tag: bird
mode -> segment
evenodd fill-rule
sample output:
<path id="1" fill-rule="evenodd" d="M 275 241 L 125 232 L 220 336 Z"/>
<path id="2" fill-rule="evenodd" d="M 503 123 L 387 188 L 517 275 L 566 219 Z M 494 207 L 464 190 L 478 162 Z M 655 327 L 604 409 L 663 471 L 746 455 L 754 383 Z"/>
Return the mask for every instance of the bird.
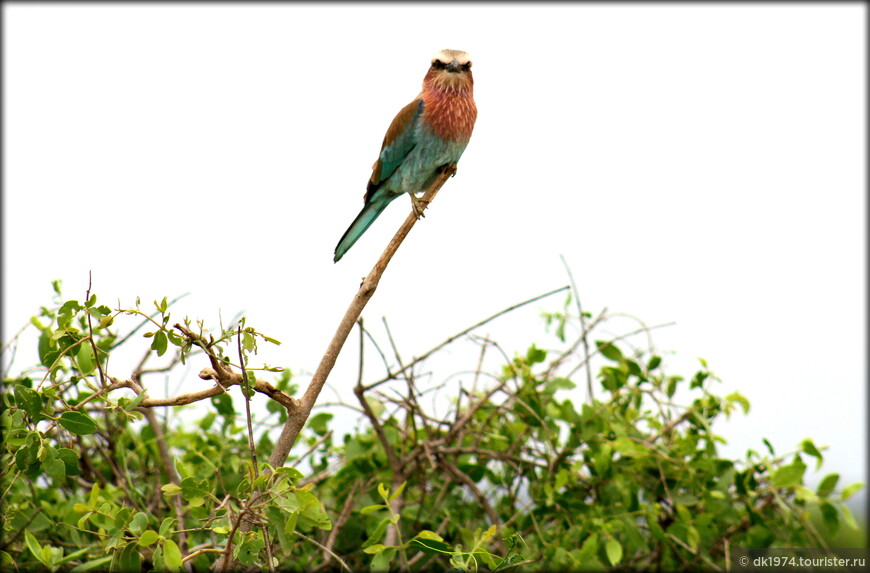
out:
<path id="1" fill-rule="evenodd" d="M 420 218 L 424 207 L 415 194 L 426 190 L 442 168 L 458 162 L 469 142 L 478 114 L 473 95 L 472 61 L 465 51 L 446 49 L 436 53 L 424 78 L 420 94 L 397 114 L 386 132 L 379 155 L 372 167 L 372 173 L 367 185 L 363 208 L 340 239 L 334 251 L 334 262 L 338 262 L 394 199 L 405 193 L 410 195 L 414 213 Z"/>

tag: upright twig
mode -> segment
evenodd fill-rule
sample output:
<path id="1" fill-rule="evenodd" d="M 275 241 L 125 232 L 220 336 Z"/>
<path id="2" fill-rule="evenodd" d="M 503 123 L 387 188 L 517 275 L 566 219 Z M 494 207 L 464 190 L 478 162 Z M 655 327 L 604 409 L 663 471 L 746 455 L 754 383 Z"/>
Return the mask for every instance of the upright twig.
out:
<path id="1" fill-rule="evenodd" d="M 251 459 L 253 467 L 253 474 L 255 479 L 260 476 L 257 465 L 257 458 L 252 423 L 250 404 L 251 396 L 253 392 L 253 387 L 249 383 L 247 378 L 246 361 L 242 350 L 241 335 L 241 326 L 238 326 L 237 335 L 237 344 L 241 370 L 242 381 L 241 386 L 245 400 L 246 418 L 248 433 L 249 446 L 251 454 Z"/>
<path id="2" fill-rule="evenodd" d="M 417 221 L 417 217 L 412 212 L 390 242 L 370 273 L 363 281 L 338 327 L 305 393 L 299 402 L 299 407 L 297 411 L 289 415 L 269 461 L 270 466 L 279 467 L 283 465 L 291 449 L 302 429 L 325 383 L 350 332 L 366 305 L 373 295 L 387 266 L 397 250 Z M 422 197 L 424 204 L 429 205 L 448 178 L 457 172 L 455 164 L 450 164 L 441 171 Z"/>
<path id="3" fill-rule="evenodd" d="M 254 483 L 259 474 L 256 450 L 253 431 L 250 403 L 253 392 L 253 386 L 250 382 L 247 375 L 246 362 L 242 347 L 242 329 L 240 324 L 237 328 L 237 347 L 242 381 L 241 386 L 245 400 L 246 418 L 253 473 L 254 480 L 250 481 Z M 267 527 L 264 522 L 261 526 L 265 548 L 267 555 L 268 566 L 270 573 L 275 571 L 271 550 L 271 544 Z"/>
<path id="4" fill-rule="evenodd" d="M 586 367 L 587 391 L 587 400 L 590 405 L 594 403 L 593 386 L 591 371 L 589 364 L 589 357 L 588 332 L 585 317 L 583 313 L 579 293 L 572 272 L 563 255 L 560 256 L 569 278 L 574 296 L 581 326 L 581 339 L 583 344 Z"/>
<path id="5" fill-rule="evenodd" d="M 394 236 L 370 272 L 363 281 L 338 326 L 302 398 L 294 403 L 295 408 L 288 408 L 288 416 L 268 463 L 273 469 L 283 466 L 293 446 L 302 430 L 353 327 L 356 323 L 366 305 L 373 295 L 387 266 L 405 238 L 416 223 L 418 217 L 412 212 Z M 422 197 L 423 205 L 429 206 L 445 182 L 456 173 L 456 164 L 448 164 L 442 168 Z M 213 566 L 214 570 L 226 570 L 233 560 L 229 552 L 225 552 Z M 242 522 L 239 529 L 244 532 L 250 530 L 251 524 Z"/>

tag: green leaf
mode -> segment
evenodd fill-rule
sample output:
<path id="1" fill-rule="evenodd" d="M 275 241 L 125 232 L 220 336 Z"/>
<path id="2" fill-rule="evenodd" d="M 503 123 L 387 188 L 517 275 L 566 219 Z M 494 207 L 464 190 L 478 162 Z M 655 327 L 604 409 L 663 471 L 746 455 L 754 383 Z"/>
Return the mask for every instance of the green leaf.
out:
<path id="1" fill-rule="evenodd" d="M 687 544 L 695 550 L 698 550 L 700 543 L 700 536 L 699 532 L 695 526 L 689 525 L 687 529 Z"/>
<path id="2" fill-rule="evenodd" d="M 778 468 L 772 473 L 772 481 L 774 486 L 781 487 L 788 487 L 801 484 L 807 466 L 801 462 L 797 461 L 789 465 Z"/>
<path id="3" fill-rule="evenodd" d="M 379 553 L 385 549 L 387 549 L 385 545 L 378 543 L 369 546 L 364 549 L 363 548 L 363 552 L 367 554 L 375 554 Z"/>
<path id="4" fill-rule="evenodd" d="M 119 404 L 125 411 L 130 412 L 137 408 L 142 401 L 147 398 L 147 391 L 142 391 L 136 395 L 133 399 L 119 399 Z"/>
<path id="5" fill-rule="evenodd" d="M 136 543 L 128 543 L 121 551 L 119 556 L 118 563 L 120 571 L 124 572 L 137 571 L 141 571 L 142 557 L 137 548 Z"/>
<path id="6" fill-rule="evenodd" d="M 45 560 L 42 552 L 42 548 L 36 538 L 29 530 L 24 530 L 25 538 L 25 543 L 32 554 L 46 567 L 50 567 L 50 563 Z"/>
<path id="7" fill-rule="evenodd" d="M 223 393 L 211 398 L 211 401 L 219 414 L 227 418 L 231 418 L 234 417 L 235 413 L 233 401 L 228 393 Z"/>
<path id="8" fill-rule="evenodd" d="M 52 479 L 53 485 L 58 486 L 66 479 L 66 467 L 63 461 L 57 457 L 51 459 L 47 459 L 42 462 L 42 470 Z"/>
<path id="9" fill-rule="evenodd" d="M 40 359 L 40 363 L 47 368 L 51 367 L 60 355 L 61 349 L 56 346 L 49 332 L 43 331 L 38 342 L 38 354 Z"/>
<path id="10" fill-rule="evenodd" d="M 139 537 L 138 542 L 140 546 L 149 546 L 153 544 L 158 541 L 159 535 L 154 530 L 148 529 L 142 533 Z"/>
<path id="11" fill-rule="evenodd" d="M 160 330 L 155 332 L 153 338 L 150 348 L 156 352 L 158 356 L 162 356 L 166 351 L 168 347 L 168 341 L 165 331 Z"/>
<path id="12" fill-rule="evenodd" d="M 748 399 L 738 392 L 734 392 L 729 394 L 725 397 L 726 401 L 739 403 L 742 409 L 744 414 L 748 414 L 750 410 L 750 403 Z"/>
<path id="13" fill-rule="evenodd" d="M 163 543 L 163 554 L 166 567 L 172 571 L 176 571 L 180 570 L 183 564 L 181 551 L 176 543 L 170 539 L 166 539 Z"/>
<path id="14" fill-rule="evenodd" d="M 623 355 L 619 348 L 610 342 L 598 340 L 600 341 L 594 341 L 600 353 L 605 357 L 614 362 L 619 362 L 623 359 Z"/>
<path id="15" fill-rule="evenodd" d="M 101 571 L 108 570 L 113 557 L 111 555 L 99 558 L 83 562 L 83 563 L 76 566 L 69 570 L 69 573 L 82 573 L 94 570 Z"/>
<path id="16" fill-rule="evenodd" d="M 860 531 L 861 529 L 851 512 L 847 505 L 843 503 L 838 503 L 843 520 L 849 528 L 855 531 Z"/>
<path id="17" fill-rule="evenodd" d="M 667 378 L 666 391 L 666 395 L 671 399 L 675 393 L 677 385 L 683 379 L 678 376 L 671 376 Z"/>
<path id="18" fill-rule="evenodd" d="M 168 308 L 168 306 L 167 297 L 164 297 L 161 302 L 154 301 L 154 304 L 156 308 L 161 314 L 165 313 Z"/>
<path id="19" fill-rule="evenodd" d="M 598 551 L 599 545 L 599 538 L 597 533 L 593 533 L 583 541 L 579 553 L 579 557 L 581 561 L 588 561 L 595 557 Z M 654 519 L 652 523 L 655 523 Z"/>
<path id="20" fill-rule="evenodd" d="M 75 299 L 65 302 L 58 311 L 57 316 L 57 323 L 59 328 L 64 329 L 70 326 L 74 315 L 76 313 L 82 308 Z"/>
<path id="21" fill-rule="evenodd" d="M 527 351 L 526 359 L 529 364 L 534 364 L 543 362 L 546 358 L 546 351 L 538 348 L 533 344 Z"/>
<path id="22" fill-rule="evenodd" d="M 627 457 L 640 457 L 649 455 L 650 451 L 642 444 L 624 436 L 618 438 L 611 443 L 614 450 Z"/>
<path id="23" fill-rule="evenodd" d="M 789 487 L 800 484 L 803 480 L 804 473 L 808 467 L 802 464 L 791 464 L 777 469 L 773 473 L 773 485 L 780 487 Z"/>
<path id="24" fill-rule="evenodd" d="M 33 422 L 39 422 L 43 417 L 41 414 L 43 404 L 40 393 L 30 388 L 17 384 L 14 387 L 15 404 L 27 413 Z"/>
<path id="25" fill-rule="evenodd" d="M 135 514 L 128 525 L 129 531 L 135 535 L 140 535 L 144 532 L 146 527 L 148 523 L 148 517 L 145 513 L 140 511 Z M 141 537 L 140 542 L 141 544 Z"/>
<path id="26" fill-rule="evenodd" d="M 693 377 L 692 381 L 690 383 L 690 389 L 698 388 L 703 387 L 703 383 L 709 376 L 709 372 L 703 371 L 698 371 Z"/>
<path id="27" fill-rule="evenodd" d="M 653 355 L 650 359 L 647 365 L 648 371 L 652 371 L 659 367 L 661 363 L 661 357 L 657 355 Z"/>
<path id="28" fill-rule="evenodd" d="M 299 506 L 300 512 L 300 517 L 304 518 L 309 524 L 320 529 L 329 530 L 332 528 L 332 523 L 319 499 L 308 491 L 297 491 L 296 496 Z"/>
<path id="29" fill-rule="evenodd" d="M 86 342 L 79 345 L 76 357 L 80 373 L 84 376 L 90 375 L 92 373 L 96 370 L 96 361 L 93 349 L 90 343 Z"/>
<path id="30" fill-rule="evenodd" d="M 371 568 L 372 572 L 384 572 L 389 571 L 389 566 L 396 553 L 396 548 L 390 547 L 376 554 L 373 558 L 371 564 Z"/>
<path id="31" fill-rule="evenodd" d="M 176 523 L 176 519 L 167 517 L 163 520 L 159 529 L 159 535 L 162 537 L 169 537 L 174 529 Z"/>
<path id="32" fill-rule="evenodd" d="M 821 466 L 823 461 L 823 457 L 820 451 L 816 447 L 811 439 L 806 439 L 801 442 L 801 450 L 805 453 L 817 459 L 816 467 L 816 472 Z"/>
<path id="33" fill-rule="evenodd" d="M 835 507 L 829 503 L 824 503 L 819 506 L 823 522 L 831 535 L 836 535 L 839 528 L 839 516 Z"/>
<path id="34" fill-rule="evenodd" d="M 165 561 L 163 555 L 163 548 L 159 546 L 153 550 L 151 560 L 152 564 L 155 570 L 162 573 L 166 568 Z"/>
<path id="35" fill-rule="evenodd" d="M 286 522 L 288 518 L 287 514 L 275 505 L 267 505 L 264 509 L 270 528 L 274 530 L 281 548 L 289 553 L 292 549 L 295 540 L 285 531 Z"/>
<path id="36" fill-rule="evenodd" d="M 855 493 L 864 487 L 864 482 L 855 482 L 843 488 L 841 495 L 841 500 L 844 501 L 848 500 Z"/>
<path id="37" fill-rule="evenodd" d="M 234 555 L 243 565 L 253 565 L 258 559 L 260 551 L 266 546 L 259 532 L 248 532 L 242 539 L 234 549 Z"/>
<path id="38" fill-rule="evenodd" d="M 405 481 L 390 495 L 389 500 L 390 502 L 394 501 L 401 495 L 405 488 L 407 484 L 407 481 Z"/>
<path id="39" fill-rule="evenodd" d="M 819 497 L 811 490 L 801 485 L 796 485 L 798 486 L 794 486 L 795 498 L 798 501 L 815 503 L 819 503 Z"/>
<path id="40" fill-rule="evenodd" d="M 287 520 L 284 526 L 284 531 L 288 536 L 294 533 L 296 529 L 299 515 L 298 513 L 292 513 Z"/>
<path id="41" fill-rule="evenodd" d="M 205 497 L 210 494 L 207 480 L 198 480 L 193 477 L 188 477 L 181 480 L 180 484 L 182 498 L 189 502 L 192 507 L 198 507 L 202 505 Z"/>
<path id="42" fill-rule="evenodd" d="M 87 415 L 77 411 L 66 411 L 59 417 L 59 423 L 65 428 L 74 434 L 79 435 L 85 435 L 97 432 L 97 426 L 94 420 Z"/>
<path id="43" fill-rule="evenodd" d="M 365 399 L 367 403 L 371 409 L 373 414 L 375 418 L 379 418 L 385 410 L 384 404 L 379 400 L 373 397 L 366 396 Z"/>
<path id="44" fill-rule="evenodd" d="M 817 489 L 817 495 L 821 497 L 826 497 L 835 489 L 838 482 L 840 476 L 836 473 L 831 473 L 833 474 L 829 474 L 822 479 Z"/>
<path id="45" fill-rule="evenodd" d="M 545 393 L 553 393 L 558 390 L 570 390 L 575 388 L 576 384 L 568 378 L 560 377 L 554 377 L 545 384 L 544 389 Z"/>
<path id="46" fill-rule="evenodd" d="M 242 346 L 245 352 L 248 353 L 253 352 L 256 348 L 256 340 L 253 334 L 247 331 L 242 333 Z"/>
<path id="47" fill-rule="evenodd" d="M 676 493 L 672 495 L 672 502 L 680 504 L 687 506 L 695 505 L 700 501 L 699 498 L 691 494 L 685 493 Z"/>
<path id="48" fill-rule="evenodd" d="M 617 564 L 621 561 L 623 554 L 623 549 L 619 541 L 614 538 L 609 538 L 605 544 L 605 548 L 606 554 L 611 565 L 615 566 Z"/>
<path id="49" fill-rule="evenodd" d="M 178 485 L 172 483 L 161 486 L 161 490 L 164 495 L 170 496 L 174 496 L 180 494 L 182 490 Z"/>
<path id="50" fill-rule="evenodd" d="M 309 422 L 309 426 L 316 435 L 323 437 L 327 433 L 329 429 L 328 425 L 334 416 L 332 413 L 322 412 L 310 418 Z"/>
<path id="51" fill-rule="evenodd" d="M 57 451 L 58 458 L 65 464 L 65 473 L 69 476 L 78 476 L 81 472 L 79 461 L 78 453 L 74 450 L 67 448 L 58 448 Z"/>
<path id="52" fill-rule="evenodd" d="M 369 536 L 362 544 L 361 547 L 364 548 L 369 546 L 380 541 L 383 537 L 386 531 L 387 526 L 391 523 L 389 518 L 383 518 L 378 524 L 374 530 Z"/>

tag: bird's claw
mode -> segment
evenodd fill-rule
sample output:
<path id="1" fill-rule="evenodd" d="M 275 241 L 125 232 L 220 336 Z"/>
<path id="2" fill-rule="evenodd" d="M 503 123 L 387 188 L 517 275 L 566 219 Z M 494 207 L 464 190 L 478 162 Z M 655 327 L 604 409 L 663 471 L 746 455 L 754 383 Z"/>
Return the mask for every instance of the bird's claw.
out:
<path id="1" fill-rule="evenodd" d="M 413 193 L 409 193 L 412 203 L 412 207 L 414 215 L 418 219 L 425 217 L 424 211 L 428 206 L 429 202 L 422 199 L 417 198 Z"/>
<path id="2" fill-rule="evenodd" d="M 449 176 L 452 177 L 456 175 L 457 169 L 457 163 L 450 163 L 441 166 L 441 170 L 445 173 L 449 173 Z"/>

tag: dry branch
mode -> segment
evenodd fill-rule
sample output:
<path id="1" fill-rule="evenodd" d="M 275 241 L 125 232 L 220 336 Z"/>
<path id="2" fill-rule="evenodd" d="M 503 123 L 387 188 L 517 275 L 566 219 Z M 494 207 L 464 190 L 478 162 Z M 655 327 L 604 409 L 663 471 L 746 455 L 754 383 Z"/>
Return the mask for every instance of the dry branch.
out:
<path id="1" fill-rule="evenodd" d="M 328 377 L 347 338 L 365 306 L 373 295 L 388 264 L 399 247 L 416 222 L 417 218 L 412 212 L 390 242 L 370 273 L 364 280 L 341 321 L 305 393 L 299 402 L 299 411 L 288 417 L 269 462 L 272 467 L 279 467 L 283 465 L 291 449 L 302 429 Z M 448 178 L 457 172 L 455 164 L 451 164 L 442 169 L 422 198 L 426 206 L 432 201 Z"/>
<path id="2" fill-rule="evenodd" d="M 302 430 L 352 329 L 366 305 L 373 295 L 387 266 L 397 250 L 417 221 L 417 216 L 412 212 L 394 236 L 378 260 L 370 273 L 365 277 L 342 319 L 305 392 L 301 399 L 293 401 L 294 408 L 288 408 L 288 416 L 269 461 L 269 465 L 274 469 L 284 465 L 291 449 Z M 428 206 L 446 181 L 456 173 L 456 164 L 450 164 L 443 167 L 424 194 L 421 200 L 422 204 Z M 233 561 L 228 551 L 213 565 L 213 569 L 220 571 L 227 570 Z M 212 364 L 220 382 L 224 365 L 213 359 Z M 244 532 L 250 529 L 250 524 L 244 520 L 240 525 L 240 530 Z"/>

